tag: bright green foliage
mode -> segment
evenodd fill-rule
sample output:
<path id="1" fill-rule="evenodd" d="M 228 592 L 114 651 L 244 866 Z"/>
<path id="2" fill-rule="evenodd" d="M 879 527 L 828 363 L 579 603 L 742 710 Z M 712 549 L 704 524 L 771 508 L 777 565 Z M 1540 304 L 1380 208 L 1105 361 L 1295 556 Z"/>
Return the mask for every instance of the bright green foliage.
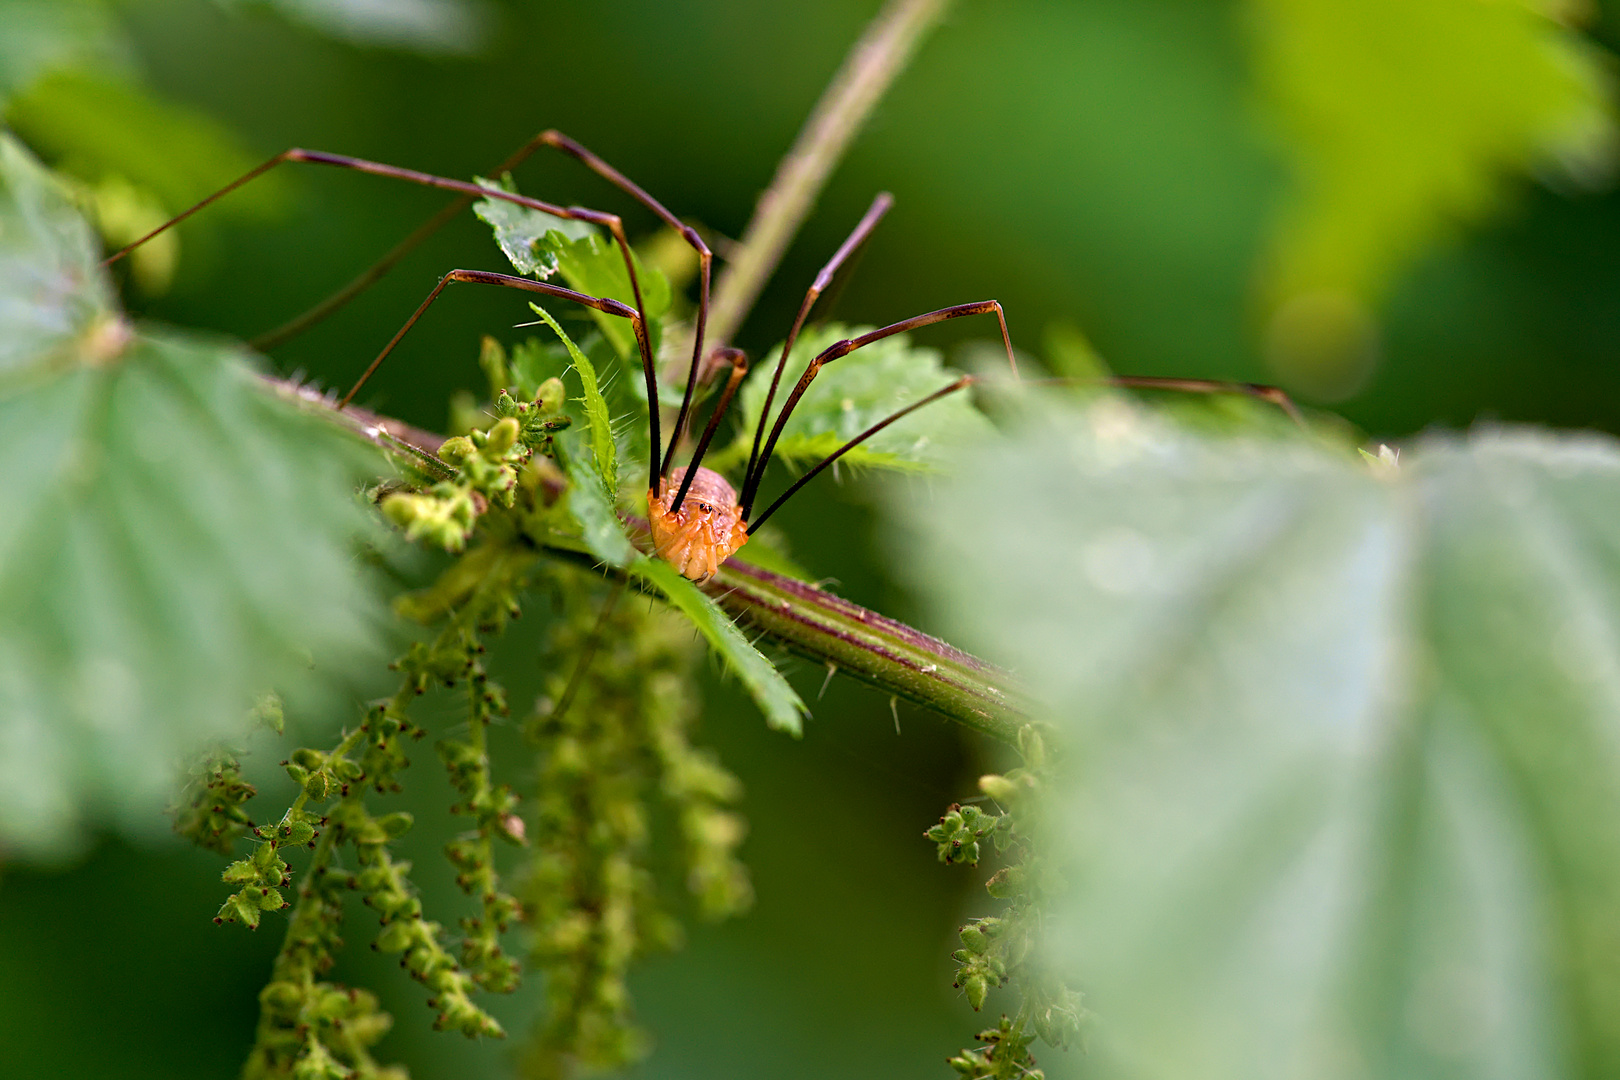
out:
<path id="1" fill-rule="evenodd" d="M 1610 438 L 1499 431 L 1427 440 L 1371 464 L 1341 445 L 1191 435 L 1107 398 L 1088 407 L 1035 412 L 1014 436 L 979 448 L 928 508 L 912 508 L 904 562 L 965 641 L 1017 662 L 1069 747 L 1047 822 L 1054 853 L 1085 869 L 1047 925 L 1059 971 L 1099 1004 L 1094 1043 L 1130 1077 L 1213 1079 L 1281 1076 L 1612 1076 L 1620 1066 L 1620 974 L 1610 946 L 1620 935 L 1620 761 L 1612 735 L 1620 617 L 1620 450 Z M 992 484 L 1012 529 L 949 529 L 962 501 Z"/>
<path id="2" fill-rule="evenodd" d="M 114 174 L 155 195 L 168 216 L 175 215 L 263 161 L 264 155 L 251 154 L 234 135 L 206 116 L 154 98 L 130 84 L 74 72 L 59 72 L 41 80 L 11 102 L 5 113 L 7 123 L 50 159 L 68 162 L 73 175 L 94 183 Z M 286 177 L 271 175 L 221 203 L 220 210 L 228 216 L 263 216 L 286 204 Z"/>
<path id="3" fill-rule="evenodd" d="M 633 307 L 637 305 L 619 246 L 590 223 L 568 220 L 497 199 L 485 199 L 474 204 L 474 212 L 493 228 L 497 242 L 519 273 L 545 280 L 559 274 L 570 288 L 592 296 L 613 298 Z M 664 273 L 634 258 L 646 318 L 656 346 L 657 321 L 670 309 L 671 289 Z M 633 328 L 627 319 L 587 309 L 622 361 L 637 356 Z M 480 179 L 482 185 L 494 188 L 496 183 Z M 508 180 L 503 189 L 516 192 Z"/>
<path id="4" fill-rule="evenodd" d="M 746 873 L 734 854 L 744 835 L 742 820 L 726 808 L 740 797 L 740 784 L 708 752 L 692 748 L 687 738 L 696 710 L 689 680 L 696 658 L 688 627 L 667 612 L 649 612 L 643 603 L 621 602 L 622 584 L 605 590 L 577 572 L 562 572 L 554 579 L 565 606 L 549 647 L 549 688 L 525 728 L 540 757 L 533 833 L 534 856 L 523 894 L 534 941 L 531 962 L 545 974 L 547 1011 L 524 1058 L 524 1074 L 536 1078 L 567 1076 L 574 1066 L 594 1071 L 623 1065 L 641 1055 L 647 1039 L 635 1026 L 624 978 L 633 959 L 676 943 L 680 927 L 659 905 L 651 869 L 657 848 L 668 842 L 657 830 L 659 802 L 673 815 L 680 861 L 702 914 L 713 919 L 744 911 L 752 897 Z"/>
<path id="5" fill-rule="evenodd" d="M 1367 310 L 1398 271 L 1439 235 L 1482 216 L 1496 203 L 1505 175 L 1554 167 L 1589 172 L 1613 141 L 1606 57 L 1561 21 L 1584 4 L 1520 0 L 1249 0 L 1257 79 L 1294 176 L 1295 196 L 1279 224 L 1266 283 L 1268 303 L 1275 315 L 1271 333 L 1272 354 L 1282 376 L 1328 390 L 1353 388 L 1366 333 Z"/>
<path id="6" fill-rule="evenodd" d="M 6 26 L 6 34 L 0 38 L 0 107 L 11 95 L 50 71 L 79 69 L 114 70 L 129 68 L 131 60 L 110 7 L 101 0 L 0 0 L 0 25 Z"/>
<path id="7" fill-rule="evenodd" d="M 808 711 L 801 700 L 771 662 L 754 647 L 737 627 L 706 595 L 668 563 L 639 554 L 629 568 L 633 574 L 657 587 L 669 602 L 689 618 L 740 681 L 763 713 L 769 726 L 796 736 L 802 733 L 802 718 Z"/>
<path id="8" fill-rule="evenodd" d="M 914 347 L 906 334 L 877 341 L 822 368 L 785 426 L 773 459 L 797 465 L 812 465 L 898 409 L 950 384 L 962 374 L 945 367 L 937 350 Z M 965 392 L 942 399 L 890 426 L 840 459 L 841 464 L 904 469 L 937 465 L 950 447 L 985 434 L 990 425 Z M 715 469 L 737 468 L 746 463 L 780 345 L 763 358 L 739 394 L 739 426 L 735 441 L 709 465 Z M 872 329 L 830 324 L 805 331 L 796 343 L 774 399 L 772 419 L 812 358 L 835 343 Z"/>
<path id="9" fill-rule="evenodd" d="M 115 818 L 138 830 L 169 800 L 173 763 L 207 742 L 236 733 L 256 695 L 273 686 L 289 689 L 312 684 L 309 656 L 319 657 L 319 672 L 335 672 L 373 651 L 375 603 L 351 559 L 353 541 L 370 527 L 350 494 L 359 478 L 379 472 L 384 463 L 340 428 L 265 389 L 245 356 L 220 344 L 133 329 L 117 311 L 86 226 L 48 175 L 13 140 L 0 138 L 0 464 L 9 480 L 0 498 L 0 846 L 36 855 L 64 849 L 88 820 Z"/>
<path id="10" fill-rule="evenodd" d="M 487 9 L 468 0 L 413 0 L 409 3 L 378 3 L 373 0 L 322 0 L 316 4 L 305 0 L 221 0 L 225 4 L 270 8 L 298 23 L 329 36 L 369 48 L 398 48 L 432 56 L 472 54 L 486 43 L 492 20 Z"/>

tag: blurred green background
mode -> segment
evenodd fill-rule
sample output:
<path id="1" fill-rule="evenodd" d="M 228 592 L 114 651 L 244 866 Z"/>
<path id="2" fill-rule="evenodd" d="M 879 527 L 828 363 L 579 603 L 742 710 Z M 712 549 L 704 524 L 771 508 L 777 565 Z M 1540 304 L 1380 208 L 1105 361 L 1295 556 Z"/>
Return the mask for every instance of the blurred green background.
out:
<path id="1" fill-rule="evenodd" d="M 737 342 L 755 355 L 781 337 L 806 283 L 880 189 L 898 198 L 837 311 L 846 320 L 881 323 L 948 304 L 993 297 L 1005 304 L 1015 343 L 1037 354 L 1050 326 L 1077 326 L 1116 372 L 1289 382 L 1267 358 L 1269 247 L 1296 194 L 1289 163 L 1307 140 L 1269 101 L 1257 51 L 1280 4 L 1177 0 L 962 0 L 861 134 Z M 233 175 L 196 146 L 234 140 L 245 164 L 297 144 L 460 177 L 486 171 L 539 129 L 556 126 L 597 151 L 683 216 L 733 238 L 826 81 L 878 6 L 873 0 L 480 5 L 486 29 L 443 50 L 357 42 L 258 5 L 179 0 L 46 4 L 3 0 L 0 36 L 8 121 L 47 158 L 93 185 L 121 176 L 172 212 Z M 734 688 L 711 685 L 704 733 L 747 784 L 756 911 L 734 924 L 695 930 L 685 952 L 649 964 L 637 979 L 639 1010 L 659 1042 L 640 1075 L 943 1076 L 943 1058 L 982 1026 L 948 986 L 954 925 L 991 905 L 967 873 L 938 866 L 919 833 L 982 772 L 987 750 L 936 719 L 885 699 L 834 679 L 801 744 L 770 734 Z M 1619 430 L 1620 198 L 1592 165 L 1566 170 L 1504 150 L 1510 169 L 1466 198 L 1468 227 L 1411 223 L 1387 274 L 1359 294 L 1377 327 L 1373 362 L 1330 387 L 1336 409 L 1377 439 L 1492 419 Z M 281 931 L 214 927 L 219 860 L 174 844 L 140 849 L 111 839 L 74 865 L 0 872 L 0 1076 L 229 1076 L 251 1040 L 257 991 Z M 275 326 L 341 284 L 443 202 L 439 194 L 307 165 L 182 229 L 173 284 L 129 301 L 149 317 L 247 338 Z M 484 229 L 468 215 L 333 320 L 275 353 L 279 369 L 346 387 L 446 268 L 504 268 Z M 442 300 L 369 389 L 371 404 L 424 426 L 442 427 L 451 391 L 478 386 L 476 340 L 528 317 L 520 299 L 470 288 Z M 800 561 L 852 599 L 905 619 L 915 611 L 870 546 L 869 485 L 820 483 L 778 517 Z M 380 987 L 398 1025 L 380 1052 L 421 1076 L 494 1074 L 507 1051 L 430 1033 L 417 988 L 365 950 L 368 914 L 350 932 L 355 980 Z M 625 212 L 635 232 L 652 220 L 571 161 L 537 158 L 518 175 L 525 192 Z M 435 849 L 442 778 L 420 763 L 415 850 L 431 911 L 457 901 Z M 922 338 L 945 346 L 984 337 L 992 328 L 964 319 Z M 41 35 L 28 9 L 72 10 L 74 30 Z M 506 645 L 519 668 L 535 653 L 536 619 Z M 1588 40 L 1613 44 L 1612 13 L 1592 9 Z M 1041 1057 L 1054 1075 L 1084 1072 L 1083 1056 Z M 95 88 L 136 86 L 155 114 Z M 801 669 L 794 681 L 812 698 L 823 673 Z"/>

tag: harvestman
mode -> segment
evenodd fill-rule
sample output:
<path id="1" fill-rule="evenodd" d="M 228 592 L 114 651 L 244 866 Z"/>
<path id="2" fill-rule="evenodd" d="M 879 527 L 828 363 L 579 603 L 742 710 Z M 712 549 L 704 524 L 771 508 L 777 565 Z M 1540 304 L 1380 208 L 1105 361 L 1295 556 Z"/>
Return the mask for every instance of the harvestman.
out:
<path id="1" fill-rule="evenodd" d="M 280 153 L 104 260 L 106 266 L 227 194 L 286 162 L 303 162 L 349 169 L 459 193 L 458 197 L 328 301 L 254 343 L 267 349 L 314 324 L 380 277 L 411 250 L 476 199 L 489 198 L 606 228 L 622 255 L 632 293 L 633 305 L 510 274 L 460 269 L 447 272 L 339 402 L 343 409 L 449 283 L 464 282 L 504 286 L 570 302 L 630 321 L 642 365 L 649 408 L 650 445 L 648 511 L 656 554 L 693 580 L 704 583 L 794 493 L 840 457 L 906 415 L 978 381 L 968 374 L 904 407 L 854 437 L 801 476 L 759 515 L 752 515 L 762 478 L 788 419 L 823 366 L 876 341 L 938 322 L 971 315 L 995 314 L 1011 371 L 1018 372 L 1003 311 L 995 299 L 955 305 L 912 317 L 830 345 L 814 357 L 786 397 L 767 435 L 767 424 L 789 353 L 813 305 L 868 238 L 893 201 L 883 192 L 815 278 L 807 291 L 782 347 L 754 436 L 740 495 L 722 475 L 700 465 L 716 429 L 749 367 L 742 351 L 723 345 L 712 351 L 711 363 L 730 365 L 730 374 L 687 466 L 672 467 L 677 447 L 692 416 L 694 394 L 703 360 L 713 255 L 703 239 L 640 187 L 590 151 L 558 131 L 548 130 L 535 137 L 498 168 L 496 176 L 509 172 L 543 146 L 569 154 L 651 211 L 697 252 L 699 289 L 692 354 L 682 401 L 667 448 L 661 438 L 657 383 L 641 288 L 621 217 L 579 206 L 565 207 L 499 189 L 348 156 L 295 148 Z M 1198 391 L 1236 391 L 1277 401 L 1293 414 L 1292 405 L 1273 388 L 1193 380 L 1122 377 L 1117 384 Z"/>

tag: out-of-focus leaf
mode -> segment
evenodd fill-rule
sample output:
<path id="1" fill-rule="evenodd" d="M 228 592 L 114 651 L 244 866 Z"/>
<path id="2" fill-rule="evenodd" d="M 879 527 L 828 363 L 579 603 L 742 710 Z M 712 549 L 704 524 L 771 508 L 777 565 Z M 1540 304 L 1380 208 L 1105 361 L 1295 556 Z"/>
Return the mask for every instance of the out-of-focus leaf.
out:
<path id="1" fill-rule="evenodd" d="M 216 0 L 226 7 L 253 5 L 272 8 L 295 21 L 327 35 L 359 45 L 396 49 L 431 55 L 469 55 L 480 51 L 487 41 L 494 15 L 483 0 L 275 0 Z"/>
<path id="2" fill-rule="evenodd" d="M 0 742 L 0 849 L 32 855 L 61 854 L 93 823 L 115 822 L 132 831 L 159 831 L 177 760 L 203 742 L 240 733 L 256 695 L 272 687 L 295 692 L 312 684 L 311 660 L 327 675 L 374 651 L 377 605 L 356 570 L 351 546 L 368 521 L 353 497 L 354 483 L 380 460 L 346 432 L 265 390 L 246 357 L 225 344 L 133 330 L 116 310 L 85 224 L 47 173 L 10 138 L 0 137 L 0 446 Z"/>
<path id="3" fill-rule="evenodd" d="M 99 0 L 0 0 L 0 26 L 6 30 L 0 37 L 0 108 L 11 95 L 25 88 L 48 72 L 66 69 L 106 71 L 128 69 L 133 65 L 117 24 L 107 5 Z"/>
<path id="4" fill-rule="evenodd" d="M 110 81 L 104 75 L 62 70 L 41 80 L 12 102 L 4 115 L 12 128 L 36 149 L 54 159 L 64 171 L 94 183 L 117 176 L 156 196 L 172 216 L 262 162 L 263 158 L 250 153 L 234 135 L 211 118 L 180 105 L 160 100 L 133 84 Z M 287 196 L 283 178 L 271 173 L 219 203 L 219 212 L 260 217 L 279 210 Z"/>
<path id="5" fill-rule="evenodd" d="M 611 497 L 618 489 L 616 447 L 607 405 L 600 390 L 594 365 L 548 313 L 538 305 L 531 303 L 530 307 L 558 336 L 566 348 L 581 382 L 583 390 L 582 402 L 590 431 L 594 465 L 603 488 Z"/>
<path id="6" fill-rule="evenodd" d="M 1317 393 L 1342 396 L 1358 386 L 1374 356 L 1371 306 L 1397 272 L 1452 224 L 1479 219 L 1493 206 L 1505 175 L 1561 166 L 1582 176 L 1613 147 L 1606 59 L 1595 46 L 1552 16 L 1575 5 L 1505 0 L 1248 0 L 1259 87 L 1294 174 L 1295 195 L 1280 221 L 1268 265 L 1268 351 L 1281 379 Z"/>
<path id="7" fill-rule="evenodd" d="M 914 347 L 905 334 L 876 342 L 827 365 L 820 371 L 785 426 L 772 458 L 793 465 L 814 464 L 866 429 L 900 409 L 948 385 L 961 374 L 944 366 L 937 350 Z M 956 444 L 986 434 L 990 423 L 973 405 L 968 393 L 957 393 L 933 403 L 880 432 L 839 459 L 842 464 L 897 469 L 927 468 L 938 464 Z M 762 357 L 739 396 L 739 425 L 736 440 L 708 464 L 718 470 L 745 465 L 780 347 L 776 345 Z M 857 336 L 871 328 L 830 324 L 805 331 L 794 345 L 772 406 L 772 424 L 786 397 L 814 356 L 840 340 Z"/>
<path id="8" fill-rule="evenodd" d="M 1051 816 L 1075 889 L 1050 923 L 1054 953 L 1099 1018 L 1092 1044 L 1122 1078 L 1221 1080 L 1297 1077 L 1603 1077 L 1620 1068 L 1620 726 L 1620 448 L 1607 438 L 1516 431 L 1424 440 L 1393 466 L 1304 442 L 1191 435 L 1112 398 L 1053 412 L 1010 438 L 979 447 L 929 503 L 909 506 L 902 540 L 913 585 L 936 598 L 943 628 L 1021 672 L 1068 739 L 1068 765 Z M 962 508 L 981 505 L 994 492 L 995 520 L 964 528 Z"/>
<path id="9" fill-rule="evenodd" d="M 714 602 L 668 563 L 642 555 L 636 558 L 629 568 L 633 574 L 657 587 L 671 603 L 691 620 L 747 691 L 766 718 L 769 727 L 798 736 L 802 733 L 802 718 L 808 711 L 796 693 L 766 657 L 757 650 Z"/>
<path id="10" fill-rule="evenodd" d="M 544 280 L 559 273 L 570 288 L 597 297 L 608 297 L 635 307 L 634 295 L 619 247 L 590 223 L 565 219 L 500 200 L 486 198 L 474 204 L 474 213 L 492 227 L 498 244 L 518 272 Z M 671 297 L 669 282 L 662 272 L 633 256 L 653 343 L 657 343 L 658 319 L 669 310 Z M 633 329 L 628 320 L 592 310 L 592 315 L 622 361 L 637 355 Z M 481 185 L 515 191 L 509 181 L 503 185 L 479 178 Z"/>
<path id="11" fill-rule="evenodd" d="M 83 364 L 85 352 L 98 355 L 124 335 L 117 318 L 113 294 L 99 268 L 91 234 L 69 204 L 66 191 L 13 140 L 0 133 L 0 241 L 0 387 L 9 386 L 25 376 L 39 377 Z M 112 335 L 108 344 L 99 344 L 94 334 Z"/>

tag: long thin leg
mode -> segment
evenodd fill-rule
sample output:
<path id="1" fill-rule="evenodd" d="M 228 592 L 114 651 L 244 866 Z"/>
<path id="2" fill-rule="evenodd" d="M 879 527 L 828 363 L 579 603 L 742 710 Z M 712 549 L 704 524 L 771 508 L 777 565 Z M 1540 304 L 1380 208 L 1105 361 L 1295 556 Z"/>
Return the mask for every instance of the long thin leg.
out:
<path id="1" fill-rule="evenodd" d="M 457 269 L 445 274 L 427 296 L 366 369 L 338 405 L 339 411 L 346 407 L 365 383 L 420 318 L 448 284 L 456 281 L 504 286 L 576 303 L 612 315 L 630 319 L 637 340 L 645 349 L 647 340 L 645 324 L 637 310 L 610 298 L 599 298 L 533 279 L 491 272 Z M 658 478 L 656 461 L 650 464 L 649 485 L 655 484 Z"/>
<path id="2" fill-rule="evenodd" d="M 1202 394 L 1236 394 L 1250 397 L 1276 406 L 1302 428 L 1307 426 L 1303 415 L 1287 393 L 1278 387 L 1262 384 L 1188 378 L 1143 376 L 1110 376 L 1105 380 L 1108 384 L 1128 388 L 1153 389 Z"/>
<path id="3" fill-rule="evenodd" d="M 462 181 L 348 156 L 296 148 L 292 148 L 268 160 L 162 225 L 103 260 L 103 267 L 116 262 L 138 247 L 229 193 L 285 162 L 302 162 L 346 168 L 369 174 L 387 177 L 476 198 L 494 198 L 570 220 L 581 220 L 607 228 L 621 250 L 638 315 L 636 335 L 650 401 L 656 402 L 656 371 L 645 326 L 645 308 L 630 246 L 620 216 L 580 207 L 563 207 L 534 198 Z M 652 445 L 656 449 L 661 443 L 657 408 L 650 409 L 649 425 Z M 657 490 L 660 473 L 655 465 L 653 487 Z"/>
<path id="4" fill-rule="evenodd" d="M 287 160 L 338 166 L 460 193 L 460 197 L 446 206 L 345 287 L 313 309 L 254 341 L 255 346 L 269 348 L 317 323 L 375 281 L 474 200 L 485 196 L 500 199 L 568 219 L 583 220 L 609 228 L 621 249 L 636 309 L 646 318 L 639 280 L 620 217 L 580 207 L 562 207 L 508 192 L 343 155 L 293 148 L 272 158 L 104 260 L 106 266 L 220 198 Z M 652 196 L 592 152 L 560 132 L 547 129 L 525 144 L 500 166 L 499 173 L 510 172 L 542 146 L 553 147 L 571 155 L 654 212 L 698 253 L 700 260 L 700 290 L 693 357 L 682 407 L 675 429 L 679 433 L 690 410 L 708 314 L 712 253 L 697 232 L 684 224 Z M 648 378 L 651 444 L 656 450 L 661 444 L 656 400 L 656 372 L 651 365 L 650 351 L 643 350 L 643 366 L 651 372 Z M 667 473 L 674 450 L 673 444 L 664 455 L 659 474 Z"/>
<path id="5" fill-rule="evenodd" d="M 886 192 L 881 192 L 853 231 L 818 273 L 805 296 L 783 345 L 761 412 L 744 477 L 744 488 L 748 487 L 756 468 L 768 416 L 790 352 L 811 308 L 831 282 L 841 266 L 865 243 L 893 202 L 893 196 Z"/>
<path id="6" fill-rule="evenodd" d="M 702 459 L 725 412 L 748 369 L 747 358 L 741 350 L 729 347 L 715 350 L 718 356 L 732 365 L 732 371 L 707 424 L 684 475 L 682 482 L 671 505 L 676 508 L 680 507 L 697 474 Z"/>
<path id="7" fill-rule="evenodd" d="M 343 287 L 303 313 L 275 328 L 250 340 L 249 344 L 257 351 L 268 351 L 320 323 L 390 271 L 398 263 L 476 201 L 469 195 L 458 195 L 426 221 Z M 543 144 L 536 137 L 525 143 L 488 175 L 499 177 L 514 170 Z"/>
<path id="8" fill-rule="evenodd" d="M 572 156 L 649 209 L 696 251 L 699 257 L 699 292 L 692 357 L 682 404 L 676 419 L 670 446 L 661 454 L 660 475 L 667 475 L 678 443 L 691 410 L 703 349 L 708 313 L 713 253 L 696 231 L 682 222 L 651 195 L 602 159 L 574 140 L 556 130 L 549 130 L 536 137 L 535 144 L 548 145 Z M 649 399 L 649 412 L 656 412 L 658 406 L 656 395 Z M 653 438 L 652 445 L 655 454 L 660 453 L 659 439 Z"/>
<path id="9" fill-rule="evenodd" d="M 997 301 L 989 300 L 944 308 L 877 329 L 857 337 L 836 342 L 812 359 L 806 370 L 782 406 L 760 458 L 756 472 L 746 479 L 740 505 L 745 521 L 769 461 L 787 420 L 817 374 L 824 365 L 876 341 L 928 325 L 965 316 L 994 313 L 998 320 L 1011 370 L 1016 377 L 1017 368 L 1002 307 Z"/>
<path id="10" fill-rule="evenodd" d="M 964 375 L 945 387 L 897 411 L 852 439 L 796 480 L 787 490 L 756 518 L 749 522 L 747 528 L 750 535 L 795 493 L 819 473 L 852 449 L 887 427 L 914 411 L 978 381 L 974 376 Z"/>

